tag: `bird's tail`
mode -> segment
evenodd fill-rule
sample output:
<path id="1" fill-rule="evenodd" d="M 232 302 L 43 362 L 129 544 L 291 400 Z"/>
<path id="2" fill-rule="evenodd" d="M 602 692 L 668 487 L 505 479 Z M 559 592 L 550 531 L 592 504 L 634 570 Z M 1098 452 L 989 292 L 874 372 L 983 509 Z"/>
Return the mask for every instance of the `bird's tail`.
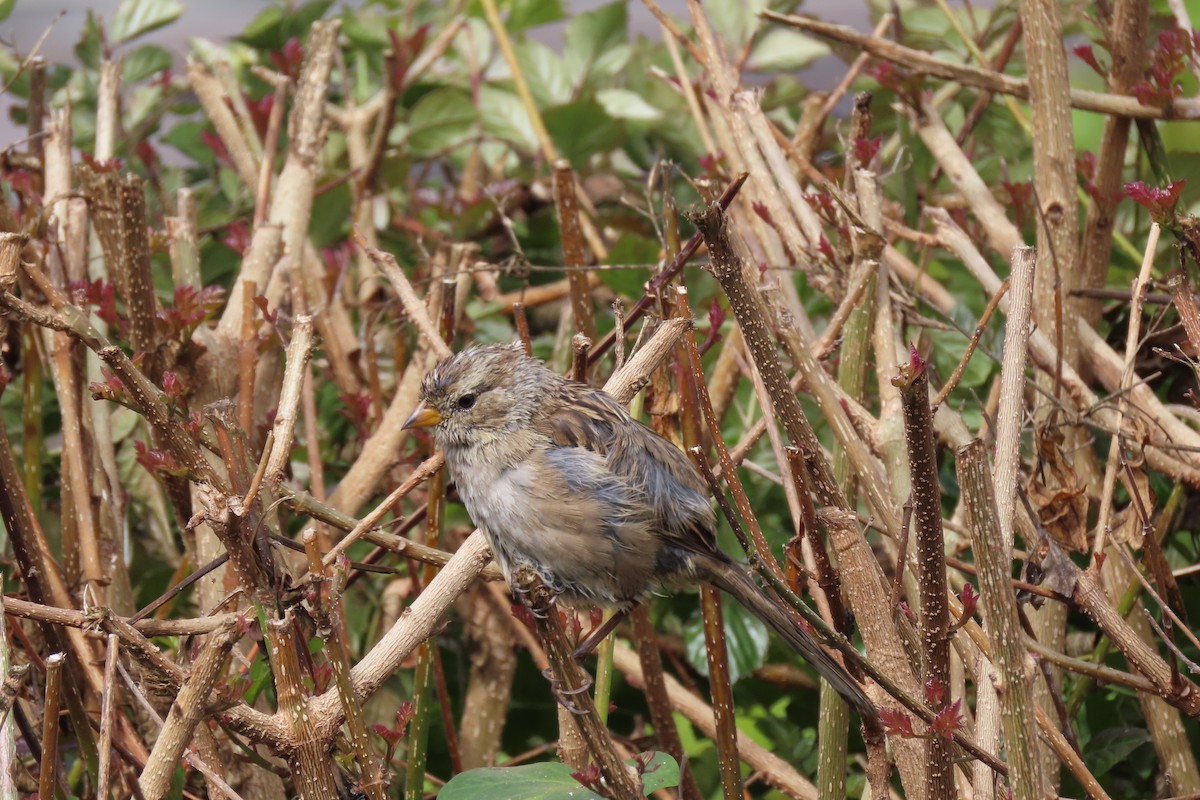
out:
<path id="1" fill-rule="evenodd" d="M 855 707 L 864 718 L 877 718 L 878 712 L 860 685 L 835 658 L 825 651 L 809 633 L 802 628 L 799 621 L 777 601 L 767 596 L 744 569 L 735 563 L 707 559 L 696 559 L 699 576 L 734 597 L 741 605 L 760 619 L 798 653 L 850 704 Z"/>

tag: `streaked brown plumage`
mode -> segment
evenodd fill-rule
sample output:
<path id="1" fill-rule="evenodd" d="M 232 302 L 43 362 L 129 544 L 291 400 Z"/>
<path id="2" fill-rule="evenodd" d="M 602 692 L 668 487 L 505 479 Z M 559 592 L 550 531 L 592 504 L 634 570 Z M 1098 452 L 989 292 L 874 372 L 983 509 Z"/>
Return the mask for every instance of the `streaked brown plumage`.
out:
<path id="1" fill-rule="evenodd" d="M 440 363 L 425 377 L 421 403 L 405 425 L 431 428 L 464 503 L 476 524 L 487 534 L 500 569 L 509 577 L 519 565 L 528 565 L 565 603 L 630 609 L 658 585 L 694 585 L 705 581 L 727 592 L 779 634 L 863 714 L 875 715 L 870 701 L 844 668 L 815 642 L 783 607 L 760 590 L 748 573 L 716 548 L 716 522 L 704 481 L 684 453 L 635 419 L 609 395 L 555 374 L 516 345 L 472 347 Z"/>

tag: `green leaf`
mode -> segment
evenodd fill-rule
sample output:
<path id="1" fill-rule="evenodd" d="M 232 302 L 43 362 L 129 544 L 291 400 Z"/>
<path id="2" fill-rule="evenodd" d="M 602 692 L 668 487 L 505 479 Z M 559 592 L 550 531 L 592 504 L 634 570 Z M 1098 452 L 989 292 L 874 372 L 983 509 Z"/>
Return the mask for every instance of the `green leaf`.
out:
<path id="1" fill-rule="evenodd" d="M 543 113 L 543 121 L 561 155 L 569 160 L 577 169 L 581 169 L 591 155 L 613 149 L 620 144 L 622 133 L 620 125 L 608 115 L 596 101 L 580 101 L 546 109 Z"/>
<path id="2" fill-rule="evenodd" d="M 4 77 L 5 81 L 12 81 L 19 68 L 19 63 L 12 53 L 6 49 L 0 48 L 0 74 Z M 28 81 L 26 77 L 24 89 L 23 87 L 17 95 L 23 98 L 28 98 Z M 17 83 L 13 83 L 11 91 L 17 94 L 18 86 L 22 81 L 18 79 Z M 20 77 L 25 77 L 25 73 L 23 71 Z"/>
<path id="3" fill-rule="evenodd" d="M 289 12 L 280 6 L 273 6 L 260 13 L 243 31 L 238 40 L 259 49 L 274 50 L 280 49 L 289 39 L 296 37 L 304 39 L 314 22 L 320 19 L 333 4 L 333 0 L 315 0 Z"/>
<path id="4" fill-rule="evenodd" d="M 626 89 L 613 88 L 601 90 L 596 93 L 596 100 L 612 118 L 646 121 L 659 120 L 663 116 L 661 111 L 646 101 L 641 95 Z"/>
<path id="5" fill-rule="evenodd" d="M 200 135 L 207 128 L 204 124 L 189 121 L 177 124 L 161 138 L 164 144 L 168 144 L 197 163 L 211 167 L 216 162 L 212 151 L 204 142 Z"/>
<path id="6" fill-rule="evenodd" d="M 641 764 L 643 787 L 644 791 L 647 796 L 660 789 L 672 788 L 679 785 L 680 777 L 680 767 L 670 754 L 658 750 L 641 754 L 638 758 Z"/>
<path id="7" fill-rule="evenodd" d="M 301 38 L 306 38 L 314 22 L 325 16 L 325 12 L 334 4 L 334 0 L 313 0 L 301 6 L 296 10 L 288 13 L 286 21 L 283 25 L 283 41 L 279 44 L 286 44 L 288 40 L 294 36 Z"/>
<path id="8" fill-rule="evenodd" d="M 767 8 L 768 0 L 709 0 L 704 5 L 712 27 L 720 35 L 730 52 L 737 52 L 749 40 L 760 24 L 760 14 Z"/>
<path id="9" fill-rule="evenodd" d="M 472 16 L 467 18 L 462 28 L 454 38 L 452 46 L 453 52 L 457 60 L 463 63 L 473 63 L 486 64 L 492 61 L 494 46 L 494 37 L 486 21 Z"/>
<path id="10" fill-rule="evenodd" d="M 762 665 L 767 651 L 768 635 L 765 625 L 735 602 L 724 602 L 722 607 L 726 644 L 729 657 L 730 679 L 732 683 L 749 674 Z M 684 633 L 687 657 L 694 667 L 704 675 L 708 676 L 708 668 L 703 618 L 698 609 L 685 625 Z"/>
<path id="11" fill-rule="evenodd" d="M 1124 761 L 1136 750 L 1151 740 L 1149 734 L 1145 728 L 1125 727 L 1104 729 L 1092 737 L 1084 749 L 1084 759 L 1093 775 L 1100 778 L 1118 764 Z"/>
<path id="12" fill-rule="evenodd" d="M 621 235 L 609 252 L 608 263 L 612 265 L 656 265 L 659 259 L 660 246 L 657 240 L 633 233 L 626 233 Z M 597 272 L 602 281 L 613 290 L 626 297 L 639 297 L 644 291 L 644 285 L 651 275 L 651 270 L 647 267 L 630 267 L 626 269 L 605 269 Z"/>
<path id="13" fill-rule="evenodd" d="M 172 56 L 166 49 L 153 45 L 147 45 L 138 48 L 126 55 L 123 61 L 123 81 L 126 85 L 135 84 L 172 66 Z"/>
<path id="14" fill-rule="evenodd" d="M 447 87 L 433 90 L 422 97 L 411 110 L 408 120 L 409 131 L 407 141 L 410 151 L 418 156 L 441 152 L 456 145 L 468 134 L 479 118 L 479 114 L 467 93 L 459 89 Z"/>
<path id="15" fill-rule="evenodd" d="M 305 38 L 314 23 L 322 18 L 333 4 L 333 0 L 313 0 L 288 14 L 284 30 L 285 35 L 284 42 L 293 37 Z"/>
<path id="16" fill-rule="evenodd" d="M 0 0 L 0 22 L 2 22 L 10 16 L 15 6 L 16 0 Z"/>
<path id="17" fill-rule="evenodd" d="M 133 87 L 132 91 L 126 93 L 124 122 L 126 130 L 140 128 L 144 123 L 153 122 L 156 128 L 161 118 L 164 94 L 162 86 L 144 84 Z M 136 142 L 127 142 L 126 146 L 136 146 Z"/>
<path id="18" fill-rule="evenodd" d="M 561 59 L 551 48 L 537 41 L 528 40 L 518 44 L 515 48 L 519 65 L 525 77 L 537 104 L 543 106 L 565 103 L 571 99 L 572 87 Z"/>
<path id="19" fill-rule="evenodd" d="M 568 25 L 563 49 L 566 66 L 573 83 L 579 83 L 590 71 L 597 71 L 596 66 L 601 57 L 620 47 L 627 49 L 627 32 L 628 16 L 625 2 L 618 1 L 576 16 Z M 613 70 L 612 58 L 606 60 L 605 70 Z"/>
<path id="20" fill-rule="evenodd" d="M 285 15 L 283 9 L 278 6 L 271 6 L 259 13 L 246 27 L 238 38 L 241 41 L 252 46 L 265 49 L 278 47 L 281 26 Z"/>
<path id="21" fill-rule="evenodd" d="M 632 47 L 627 43 L 622 43 L 605 51 L 598 56 L 592 64 L 591 73 L 596 75 L 609 76 L 615 75 L 625 68 L 633 53 Z"/>
<path id="22" fill-rule="evenodd" d="M 561 0 L 513 0 L 510 8 L 505 27 L 512 34 L 534 27 L 561 20 L 565 14 Z"/>
<path id="23" fill-rule="evenodd" d="M 309 237 L 315 246 L 320 247 L 332 245 L 344 238 L 347 221 L 351 218 L 353 200 L 350 182 L 344 182 L 329 190 L 318 194 L 314 197 L 309 227 Z"/>
<path id="24" fill-rule="evenodd" d="M 513 767 L 480 768 L 466 771 L 453 777 L 438 793 L 438 800 L 511 800 L 516 797 L 525 800 L 601 800 L 600 796 L 582 786 L 572 775 L 572 768 L 560 763 L 538 763 Z M 642 772 L 644 794 L 648 795 L 660 789 L 676 787 L 679 783 L 679 766 L 669 754 L 654 751 L 641 754 L 625 763 L 637 766 Z"/>
<path id="25" fill-rule="evenodd" d="M 109 28 L 110 41 L 114 46 L 130 41 L 144 34 L 162 27 L 178 19 L 184 11 L 184 4 L 178 0 L 122 0 L 112 18 Z"/>
<path id="26" fill-rule="evenodd" d="M 253 704 L 262 692 L 271 685 L 272 674 L 269 664 L 262 659 L 252 662 L 249 672 L 249 685 L 243 695 L 243 699 L 249 704 Z"/>
<path id="27" fill-rule="evenodd" d="M 947 378 L 952 374 L 965 354 L 969 342 L 959 331 L 929 330 L 929 337 L 933 346 L 933 359 L 937 367 L 939 374 Z M 958 390 L 982 387 L 987 382 L 995 367 L 994 362 L 977 347 L 957 386 Z"/>
<path id="28" fill-rule="evenodd" d="M 538 141 L 532 124 L 524 106 L 514 93 L 486 85 L 480 92 L 479 109 L 485 130 L 497 137 L 514 145 L 527 152 L 536 152 L 538 148 Z"/>
<path id="29" fill-rule="evenodd" d="M 380 51 L 390 46 L 390 40 L 387 34 L 388 26 L 386 20 L 382 17 L 364 10 L 353 10 L 347 7 L 341 15 L 342 31 L 352 45 L 365 50 Z"/>
<path id="30" fill-rule="evenodd" d="M 946 15 L 941 9 L 931 7 L 925 8 L 917 6 L 904 12 L 906 42 L 911 41 L 912 46 L 942 51 L 943 57 L 956 52 L 965 55 L 965 51 L 958 36 Z"/>
<path id="31" fill-rule="evenodd" d="M 817 59 L 827 55 L 832 51 L 825 43 L 797 31 L 777 27 L 766 34 L 753 49 L 747 61 L 747 67 L 754 71 L 782 71 L 802 69 Z"/>
<path id="32" fill-rule="evenodd" d="M 243 199 L 247 191 L 246 187 L 234 169 L 222 166 L 217 166 L 217 182 L 224 197 L 231 202 L 236 203 Z"/>
<path id="33" fill-rule="evenodd" d="M 167 794 L 168 800 L 178 800 L 183 797 L 183 791 L 187 781 L 187 774 L 183 764 L 181 762 L 175 769 L 172 775 L 171 786 Z"/>
<path id="34" fill-rule="evenodd" d="M 83 65 L 93 70 L 99 70 L 101 57 L 101 31 L 99 21 L 90 9 L 80 37 L 74 48 L 75 55 Z"/>
<path id="35" fill-rule="evenodd" d="M 600 800 L 600 796 L 586 789 L 571 776 L 572 768 L 560 763 L 538 763 L 513 767 L 482 768 L 465 771 L 453 777 L 438 793 L 438 800 L 510 800 L 517 798 L 528 800 Z"/>

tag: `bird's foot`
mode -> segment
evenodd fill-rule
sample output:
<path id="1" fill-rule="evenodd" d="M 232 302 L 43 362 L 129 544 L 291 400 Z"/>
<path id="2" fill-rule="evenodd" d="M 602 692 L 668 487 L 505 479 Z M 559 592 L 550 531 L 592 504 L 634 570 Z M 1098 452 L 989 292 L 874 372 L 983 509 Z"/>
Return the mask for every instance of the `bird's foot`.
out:
<path id="1" fill-rule="evenodd" d="M 593 630 L 589 634 L 577 647 L 573 654 L 575 661 L 581 662 L 594 653 L 604 639 L 608 637 L 627 616 L 630 612 L 630 608 L 621 608 L 616 611 Z"/>
<path id="2" fill-rule="evenodd" d="M 571 713 L 577 715 L 584 715 L 590 712 L 586 705 L 578 705 L 574 698 L 585 696 L 592 687 L 594 682 L 590 675 L 585 674 L 585 681 L 581 686 L 571 689 L 563 688 L 561 681 L 553 675 L 552 669 L 548 668 L 542 671 L 550 685 L 552 693 L 560 704 Z"/>
<path id="3" fill-rule="evenodd" d="M 538 609 L 532 601 L 533 590 L 514 583 L 510 585 L 510 590 L 513 596 L 529 613 L 532 617 L 543 620 L 548 618 L 556 598 L 552 597 L 544 610 Z"/>

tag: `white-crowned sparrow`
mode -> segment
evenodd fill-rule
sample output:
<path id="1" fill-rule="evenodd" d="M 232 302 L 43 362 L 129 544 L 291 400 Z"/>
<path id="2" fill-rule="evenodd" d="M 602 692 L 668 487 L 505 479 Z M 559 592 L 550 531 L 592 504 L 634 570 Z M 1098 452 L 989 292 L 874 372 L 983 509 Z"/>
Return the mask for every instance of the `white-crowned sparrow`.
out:
<path id="1" fill-rule="evenodd" d="M 527 564 L 566 604 L 630 609 L 658 585 L 679 586 L 707 582 L 727 592 L 791 645 L 864 715 L 876 713 L 859 684 L 820 647 L 780 603 L 764 594 L 746 571 L 715 547 L 716 522 L 704 481 L 684 453 L 638 421 L 607 394 L 555 374 L 516 344 L 472 347 L 439 363 L 424 379 L 420 403 L 405 425 L 431 429 L 467 510 L 489 540 L 498 564 L 509 579 L 517 567 Z"/>

